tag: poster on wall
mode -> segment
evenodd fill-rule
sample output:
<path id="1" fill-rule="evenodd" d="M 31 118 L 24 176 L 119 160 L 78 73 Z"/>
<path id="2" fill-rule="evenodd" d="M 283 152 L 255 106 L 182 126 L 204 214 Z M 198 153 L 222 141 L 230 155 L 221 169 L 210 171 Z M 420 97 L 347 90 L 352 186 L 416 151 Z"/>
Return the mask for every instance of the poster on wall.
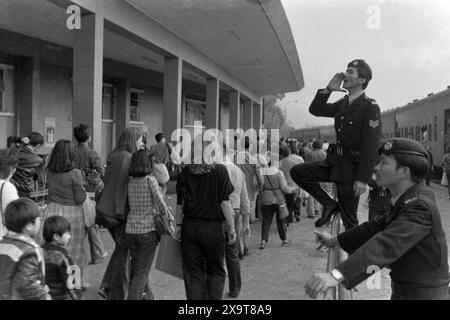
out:
<path id="1" fill-rule="evenodd" d="M 45 148 L 53 148 L 55 144 L 55 122 L 56 124 L 55 118 L 45 118 Z"/>

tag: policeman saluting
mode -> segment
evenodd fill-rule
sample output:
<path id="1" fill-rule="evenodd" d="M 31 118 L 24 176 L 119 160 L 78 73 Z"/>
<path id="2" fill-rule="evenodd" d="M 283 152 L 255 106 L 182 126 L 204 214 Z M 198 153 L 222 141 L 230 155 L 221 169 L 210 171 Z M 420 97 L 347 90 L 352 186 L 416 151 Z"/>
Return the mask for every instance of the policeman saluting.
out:
<path id="1" fill-rule="evenodd" d="M 334 213 L 340 208 L 345 229 L 358 226 L 357 211 L 359 196 L 365 192 L 376 162 L 378 145 L 381 135 L 380 109 L 376 102 L 365 95 L 364 91 L 372 77 L 372 70 L 364 60 L 354 60 L 349 63 L 345 73 L 336 74 L 329 83 L 326 89 L 318 91 L 309 109 L 310 113 L 316 116 L 331 117 L 335 119 L 335 127 L 337 140 L 335 144 L 330 145 L 326 161 L 310 163 L 294 166 L 291 170 L 291 175 L 294 181 L 323 205 L 322 217 L 316 221 L 316 228 L 328 223 Z M 337 193 L 339 204 L 330 197 L 320 186 L 318 182 L 335 182 L 337 187 Z M 326 103 L 333 91 L 345 91 L 340 88 L 342 82 L 348 93 L 344 98 L 334 103 Z"/>
<path id="2" fill-rule="evenodd" d="M 333 237 L 325 231 L 316 231 L 319 241 L 326 246 L 339 246 L 351 256 L 329 273 L 315 274 L 306 285 L 306 291 L 312 298 L 341 282 L 348 289 L 355 286 L 370 276 L 375 267 L 380 269 L 386 267 L 391 268 L 392 290 L 392 299 L 448 299 L 449 272 L 446 237 L 442 225 L 434 194 L 424 186 L 423 181 L 428 171 L 427 152 L 420 143 L 410 139 L 396 138 L 385 142 L 380 148 L 381 159 L 375 169 L 377 185 L 386 187 L 392 194 L 392 205 L 389 213 L 375 218 L 359 226 Z"/>

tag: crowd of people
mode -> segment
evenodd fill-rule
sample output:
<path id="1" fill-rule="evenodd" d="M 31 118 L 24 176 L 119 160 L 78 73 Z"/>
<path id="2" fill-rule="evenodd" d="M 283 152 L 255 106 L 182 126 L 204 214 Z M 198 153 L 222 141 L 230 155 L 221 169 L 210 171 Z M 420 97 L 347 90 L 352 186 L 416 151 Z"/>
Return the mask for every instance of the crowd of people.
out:
<path id="1" fill-rule="evenodd" d="M 127 128 L 119 137 L 117 146 L 104 161 L 89 145 L 91 139 L 89 126 L 80 123 L 73 131 L 75 144 L 68 140 L 58 140 L 47 159 L 41 156 L 44 139 L 41 134 L 34 132 L 23 138 L 8 137 L 8 148 L 0 151 L 1 220 L 0 225 L 0 265 L 6 267 L 1 269 L 0 282 L 2 299 L 80 299 L 89 285 L 85 280 L 85 270 L 89 265 L 102 263 L 108 255 L 103 246 L 100 227 L 108 230 L 115 245 L 98 292 L 104 299 L 123 300 L 154 299 L 148 279 L 155 252 L 160 240 L 155 218 L 159 214 L 166 217 L 173 237 L 181 241 L 183 267 L 187 299 L 221 299 L 224 289 L 225 277 L 224 260 L 228 273 L 230 298 L 239 296 L 242 284 L 239 261 L 249 254 L 250 225 L 261 219 L 261 250 L 266 247 L 272 222 L 275 218 L 282 246 L 289 246 L 288 225 L 300 221 L 301 204 L 312 203 L 312 199 L 295 185 L 289 173 L 293 166 L 304 162 L 304 158 L 317 159 L 316 154 L 325 154 L 319 141 L 303 144 L 293 139 L 280 139 L 280 168 L 270 166 L 270 157 L 250 154 L 250 139 L 245 139 L 245 150 L 232 157 L 217 157 L 214 164 L 207 164 L 203 158 L 201 164 L 185 165 L 187 150 L 166 142 L 163 133 L 155 136 L 156 143 L 148 149 L 144 134 L 137 128 Z M 176 180 L 177 209 L 174 213 L 164 199 L 169 179 Z M 38 181 L 44 181 L 48 195 L 45 206 L 39 206 L 31 199 Z M 96 201 L 95 224 L 87 226 L 86 210 L 92 198 Z M 70 276 L 78 275 L 79 286 L 68 286 Z M 279 210 L 280 206 L 287 206 L 289 215 L 282 219 Z M 315 218 L 313 206 L 308 206 L 308 217 Z M 30 276 L 40 284 L 26 280 Z"/>
<path id="2" fill-rule="evenodd" d="M 84 278 L 85 270 L 89 265 L 103 262 L 108 253 L 104 250 L 99 226 L 108 229 L 115 246 L 98 291 L 101 297 L 112 300 L 133 300 L 154 299 L 149 280 L 149 274 L 161 236 L 157 229 L 156 215 L 165 216 L 171 236 L 181 241 L 182 264 L 187 299 L 222 299 L 227 275 L 229 282 L 228 297 L 239 297 L 242 285 L 240 262 L 249 253 L 250 225 L 261 220 L 261 251 L 266 248 L 272 223 L 275 217 L 281 247 L 290 245 L 289 225 L 301 221 L 302 206 L 307 218 L 315 219 L 321 210 L 320 203 L 296 184 L 291 176 L 294 166 L 326 160 L 328 143 L 314 140 L 307 142 L 282 138 L 279 145 L 279 167 L 271 165 L 271 157 L 250 153 L 250 139 L 245 139 L 243 152 L 229 155 L 224 145 L 221 155 L 212 163 L 202 158 L 200 163 L 185 165 L 181 146 L 167 143 L 163 134 L 155 135 L 156 144 L 148 148 L 143 133 L 137 128 L 128 128 L 120 135 L 117 146 L 103 163 L 98 153 L 89 147 L 90 131 L 86 125 L 81 124 L 73 129 L 76 145 L 66 139 L 58 141 L 52 151 L 49 160 L 45 161 L 38 153 L 43 144 L 43 137 L 35 132 L 22 139 L 9 139 L 8 149 L 0 151 L 0 210 L 2 217 L 0 226 L 0 299 L 81 299 L 89 285 Z M 384 215 L 390 208 L 390 197 L 388 189 L 378 186 L 374 179 L 370 184 L 369 219 Z M 37 180 L 44 175 L 48 194 L 46 206 L 40 209 L 30 198 Z M 164 200 L 169 179 L 176 180 L 177 207 L 174 213 Z M 91 198 L 96 200 L 96 225 L 86 226 L 85 204 Z M 329 183 L 320 183 L 323 190 L 333 197 L 333 186 Z M 78 275 L 79 286 L 70 286 L 69 276 Z M 282 216 L 283 207 L 287 208 L 287 216 Z"/>

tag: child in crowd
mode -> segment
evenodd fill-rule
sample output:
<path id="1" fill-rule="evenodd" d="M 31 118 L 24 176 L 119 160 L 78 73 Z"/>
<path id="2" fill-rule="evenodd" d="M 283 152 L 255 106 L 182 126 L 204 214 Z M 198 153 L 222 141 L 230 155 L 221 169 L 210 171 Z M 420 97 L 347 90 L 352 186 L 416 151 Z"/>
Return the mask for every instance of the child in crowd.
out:
<path id="1" fill-rule="evenodd" d="M 12 202 L 7 206 L 4 217 L 6 226 L 8 232 L 0 243 L 0 300 L 52 300 L 48 292 L 48 288 L 45 284 L 45 268 L 42 250 L 34 240 L 40 229 L 41 221 L 38 207 L 31 199 L 19 199 Z"/>
<path id="2" fill-rule="evenodd" d="M 44 222 L 43 231 L 43 237 L 46 243 L 43 245 L 46 274 L 46 283 L 48 286 L 53 300 L 79 300 L 81 297 L 81 290 L 75 290 L 76 279 L 72 283 L 74 287 L 68 288 L 68 279 L 74 270 L 74 276 L 77 275 L 75 267 L 66 249 L 67 244 L 70 239 L 70 225 L 66 218 L 59 216 L 51 216 Z"/>

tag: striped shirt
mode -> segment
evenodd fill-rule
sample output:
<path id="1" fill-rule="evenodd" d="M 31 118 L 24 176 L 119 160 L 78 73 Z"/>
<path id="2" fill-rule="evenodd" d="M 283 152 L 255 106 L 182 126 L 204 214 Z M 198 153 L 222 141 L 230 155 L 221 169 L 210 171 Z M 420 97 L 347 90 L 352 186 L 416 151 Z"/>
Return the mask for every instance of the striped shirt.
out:
<path id="1" fill-rule="evenodd" d="M 164 215 L 169 214 L 169 220 L 173 221 L 170 211 L 165 203 L 158 183 L 154 177 L 149 175 L 149 176 L 139 178 L 131 177 L 130 178 L 128 186 L 128 198 L 130 209 L 127 219 L 126 230 L 124 231 L 128 234 L 144 234 L 155 230 L 154 215 L 158 213 Z"/>

